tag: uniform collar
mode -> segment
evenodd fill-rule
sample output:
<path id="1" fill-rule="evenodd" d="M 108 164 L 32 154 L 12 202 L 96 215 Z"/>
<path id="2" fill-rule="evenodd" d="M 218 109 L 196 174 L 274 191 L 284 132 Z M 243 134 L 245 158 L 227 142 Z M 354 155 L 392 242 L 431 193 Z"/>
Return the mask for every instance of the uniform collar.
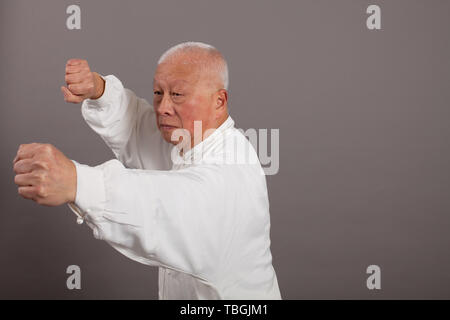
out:
<path id="1" fill-rule="evenodd" d="M 217 128 L 214 131 L 214 132 L 192 148 L 187 151 L 181 156 L 176 152 L 178 156 L 178 160 L 185 163 L 188 162 L 196 162 L 204 157 L 212 148 L 216 146 L 223 141 L 223 133 L 227 130 L 234 127 L 234 120 L 229 115 L 226 120 Z M 174 147 L 177 148 L 177 146 Z"/>

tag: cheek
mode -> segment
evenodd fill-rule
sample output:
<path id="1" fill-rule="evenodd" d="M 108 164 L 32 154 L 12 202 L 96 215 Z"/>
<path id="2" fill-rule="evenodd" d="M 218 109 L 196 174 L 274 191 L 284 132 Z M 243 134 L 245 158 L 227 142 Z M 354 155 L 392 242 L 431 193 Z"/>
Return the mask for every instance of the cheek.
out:
<path id="1" fill-rule="evenodd" d="M 195 108 L 191 105 L 187 104 L 183 104 L 176 108 L 175 109 L 178 116 L 184 129 L 186 129 L 190 132 L 193 132 L 194 125 L 194 121 L 197 120 Z"/>
<path id="2" fill-rule="evenodd" d="M 183 124 L 183 128 L 187 130 L 193 135 L 194 129 L 194 121 L 202 120 L 202 127 L 207 126 L 211 120 L 211 115 L 209 103 L 206 99 L 199 98 L 195 99 L 192 99 L 174 108 L 176 112 Z"/>
<path id="3" fill-rule="evenodd" d="M 189 101 L 187 101 L 175 107 L 175 111 L 181 120 L 184 128 L 190 130 L 194 125 L 194 121 L 203 119 L 202 115 L 203 113 L 200 106 L 202 106 L 202 101 L 196 99 L 192 99 Z"/>

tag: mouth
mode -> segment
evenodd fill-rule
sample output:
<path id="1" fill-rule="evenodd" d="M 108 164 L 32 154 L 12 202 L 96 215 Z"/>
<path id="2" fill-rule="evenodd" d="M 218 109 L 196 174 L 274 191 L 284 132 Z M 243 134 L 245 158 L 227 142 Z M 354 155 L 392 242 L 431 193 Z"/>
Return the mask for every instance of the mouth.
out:
<path id="1" fill-rule="evenodd" d="M 160 129 L 163 130 L 167 130 L 165 131 L 169 130 L 177 128 L 178 127 L 170 125 L 164 124 L 160 124 Z"/>

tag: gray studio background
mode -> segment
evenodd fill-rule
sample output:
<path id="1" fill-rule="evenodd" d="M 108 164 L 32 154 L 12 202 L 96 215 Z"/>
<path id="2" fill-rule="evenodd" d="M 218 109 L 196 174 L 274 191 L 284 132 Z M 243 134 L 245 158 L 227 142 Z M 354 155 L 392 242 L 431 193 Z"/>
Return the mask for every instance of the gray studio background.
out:
<path id="1" fill-rule="evenodd" d="M 79 105 L 65 103 L 59 86 L 64 85 L 64 67 L 68 58 L 86 58 L 92 69 L 104 75 L 114 74 L 128 87 L 147 100 L 152 100 L 152 79 L 158 57 L 172 45 L 189 40 L 211 43 L 220 49 L 228 60 L 230 69 L 231 114 L 238 128 L 280 128 L 280 169 L 278 174 L 267 177 L 271 209 L 272 253 L 283 299 L 387 299 L 450 298 L 450 196 L 450 110 L 450 36 L 450 1 L 216 1 L 55 1 L 4 1 L 0 1 L 0 126 L 1 142 L 0 165 L 0 298 L 113 299 L 157 299 L 157 269 L 136 263 L 122 256 L 106 243 L 95 239 L 87 225 L 77 226 L 75 216 L 66 206 L 48 208 L 20 198 L 13 180 L 12 161 L 20 143 L 49 142 L 61 149 L 68 157 L 92 166 L 114 157 L 102 140 L 91 131 L 82 119 Z M 67 30 L 66 9 L 71 3 L 81 6 L 81 30 Z M 381 31 L 368 30 L 366 9 L 370 3 L 381 6 Z M 368 290 L 366 268 L 373 263 L 381 267 L 381 290 Z M 68 290 L 66 268 L 73 263 L 81 268 L 81 290 Z"/>

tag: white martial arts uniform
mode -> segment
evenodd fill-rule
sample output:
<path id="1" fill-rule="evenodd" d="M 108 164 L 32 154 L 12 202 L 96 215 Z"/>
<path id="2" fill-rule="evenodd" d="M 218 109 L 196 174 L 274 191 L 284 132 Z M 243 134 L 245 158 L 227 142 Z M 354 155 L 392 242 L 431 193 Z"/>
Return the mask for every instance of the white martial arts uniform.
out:
<path id="1" fill-rule="evenodd" d="M 92 167 L 75 162 L 77 171 L 77 191 L 75 203 L 69 205 L 73 211 L 91 227 L 95 238 L 104 240 L 121 253 L 134 260 L 149 265 L 159 267 L 159 299 L 281 299 L 270 248 L 270 227 L 269 204 L 265 177 L 255 151 L 243 134 L 234 127 L 234 121 L 230 117 L 212 134 L 182 156 L 173 151 L 179 149 L 164 141 L 157 127 L 154 108 L 146 100 L 139 98 L 113 75 L 104 77 L 106 84 L 104 94 L 97 100 L 83 100 L 82 113 L 89 126 L 101 136 L 117 157 L 98 166 Z M 248 164 L 235 161 L 245 153 Z"/>

